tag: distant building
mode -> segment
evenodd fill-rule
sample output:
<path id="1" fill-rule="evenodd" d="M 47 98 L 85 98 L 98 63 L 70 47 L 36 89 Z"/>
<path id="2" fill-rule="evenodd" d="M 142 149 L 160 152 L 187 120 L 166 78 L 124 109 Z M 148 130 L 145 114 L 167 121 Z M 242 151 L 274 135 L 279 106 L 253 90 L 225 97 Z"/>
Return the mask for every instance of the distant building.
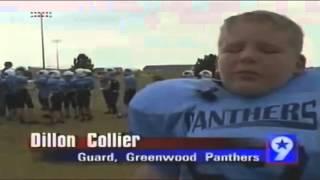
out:
<path id="1" fill-rule="evenodd" d="M 105 68 L 98 67 L 100 68 L 95 68 L 93 69 L 93 73 L 97 76 L 103 75 L 105 72 Z"/>
<path id="2" fill-rule="evenodd" d="M 179 76 L 181 75 L 183 71 L 187 70 L 191 70 L 193 69 L 193 65 L 148 65 L 143 68 L 143 71 L 146 72 L 150 73 L 159 74 L 166 76 Z"/>
<path id="3" fill-rule="evenodd" d="M 106 69 L 112 69 L 117 73 L 121 73 L 123 72 L 123 68 L 121 67 L 103 67 L 105 68 L 101 67 L 96 67 L 98 68 L 94 68 L 93 72 L 98 75 L 104 74 L 106 71 Z"/>
<path id="4" fill-rule="evenodd" d="M 123 68 L 121 67 L 114 67 L 114 70 L 119 73 L 122 73 L 123 72 Z"/>
<path id="5" fill-rule="evenodd" d="M 105 68 L 99 67 L 98 68 L 94 68 L 93 71 L 94 72 L 100 72 L 105 70 Z"/>

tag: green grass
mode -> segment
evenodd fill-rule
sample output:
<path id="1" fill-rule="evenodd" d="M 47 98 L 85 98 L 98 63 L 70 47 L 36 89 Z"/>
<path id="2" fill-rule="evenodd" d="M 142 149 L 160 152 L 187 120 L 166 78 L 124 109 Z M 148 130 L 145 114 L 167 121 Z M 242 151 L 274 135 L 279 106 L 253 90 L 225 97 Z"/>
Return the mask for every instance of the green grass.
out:
<path id="1" fill-rule="evenodd" d="M 81 136 L 85 136 L 87 132 L 96 132 L 100 133 L 113 132 L 120 132 L 127 131 L 127 123 L 125 119 L 119 119 L 111 115 L 104 115 L 105 106 L 101 92 L 98 89 L 93 92 L 92 100 L 94 120 L 91 122 L 86 122 L 82 123 L 77 120 L 72 119 L 68 119 L 65 124 L 59 124 L 52 126 L 44 124 L 49 120 L 41 118 L 41 113 L 35 97 L 37 92 L 33 90 L 31 92 L 34 102 L 36 106 L 32 115 L 27 115 L 28 119 L 37 120 L 41 122 L 40 124 L 28 125 L 21 124 L 16 121 L 9 122 L 4 119 L 0 119 L 0 179 L 64 179 L 68 178 L 75 179 L 129 179 L 138 165 L 136 164 L 92 164 L 68 163 L 61 164 L 45 162 L 37 160 L 38 154 L 31 151 L 28 145 L 29 136 L 31 132 L 57 132 L 67 134 L 73 134 Z M 139 87 L 141 88 L 146 84 L 152 81 L 149 75 L 141 74 L 139 76 Z M 118 102 L 122 102 L 121 98 Z"/>

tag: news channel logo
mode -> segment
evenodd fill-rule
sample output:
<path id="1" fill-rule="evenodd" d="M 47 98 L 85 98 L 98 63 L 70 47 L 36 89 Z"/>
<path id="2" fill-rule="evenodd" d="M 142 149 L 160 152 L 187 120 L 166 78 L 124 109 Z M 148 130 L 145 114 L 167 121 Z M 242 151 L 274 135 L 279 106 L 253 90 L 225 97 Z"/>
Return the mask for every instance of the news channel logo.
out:
<path id="1" fill-rule="evenodd" d="M 286 134 L 288 135 L 272 135 L 268 138 L 266 154 L 266 163 L 271 164 L 283 164 L 281 165 L 297 164 L 299 160 L 298 154 L 299 156 L 298 149 L 299 149 L 296 136 L 291 134 Z"/>

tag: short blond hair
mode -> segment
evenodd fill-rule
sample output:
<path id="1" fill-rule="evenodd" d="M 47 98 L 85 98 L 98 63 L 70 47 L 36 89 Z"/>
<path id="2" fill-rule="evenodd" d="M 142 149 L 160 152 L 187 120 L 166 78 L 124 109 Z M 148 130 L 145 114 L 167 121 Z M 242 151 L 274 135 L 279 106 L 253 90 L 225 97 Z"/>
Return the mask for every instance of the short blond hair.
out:
<path id="1" fill-rule="evenodd" d="M 301 54 L 303 47 L 303 42 L 304 34 L 302 28 L 295 22 L 289 18 L 283 15 L 269 11 L 263 10 L 257 10 L 255 11 L 247 12 L 233 16 L 231 16 L 228 18 L 224 20 L 224 24 L 222 25 L 220 29 L 220 33 L 221 33 L 225 30 L 229 30 L 235 24 L 241 20 L 242 20 L 261 23 L 271 23 L 275 26 L 274 27 L 280 30 L 288 32 L 290 44 L 295 49 L 297 53 Z M 221 34 L 220 36 L 218 46 L 222 45 L 221 44 Z"/>

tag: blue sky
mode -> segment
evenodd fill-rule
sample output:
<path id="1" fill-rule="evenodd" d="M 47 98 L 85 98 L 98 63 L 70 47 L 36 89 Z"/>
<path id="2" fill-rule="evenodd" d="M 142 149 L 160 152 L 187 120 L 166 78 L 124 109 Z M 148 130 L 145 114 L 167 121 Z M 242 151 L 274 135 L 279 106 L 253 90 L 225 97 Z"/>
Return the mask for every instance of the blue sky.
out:
<path id="1" fill-rule="evenodd" d="M 304 29 L 306 35 L 304 52 L 308 59 L 308 66 L 320 66 L 320 53 L 316 48 L 320 41 L 318 34 L 320 28 L 319 11 L 320 4 L 316 2 L 282 2 L 268 1 L 264 2 L 244 1 L 225 2 L 213 1 L 192 1 L 178 2 L 168 1 L 164 2 L 158 1 L 150 2 L 142 1 L 138 2 L 130 1 L 80 1 L 76 2 L 66 1 L 47 1 L 43 2 L 21 1 L 0 1 L 0 22 L 2 26 L 0 30 L 1 48 L 0 57 L 1 61 L 10 60 L 16 65 L 31 66 L 41 66 L 41 57 L 40 20 L 36 18 L 30 18 L 30 11 L 52 11 L 53 17 L 44 20 L 45 55 L 47 66 L 56 67 L 56 47 L 52 40 L 61 38 L 62 42 L 59 44 L 60 64 L 64 67 L 70 67 L 75 57 L 80 53 L 86 53 L 93 61 L 96 67 L 112 67 L 116 66 L 140 68 L 146 65 L 159 64 L 194 64 L 197 58 L 209 53 L 217 53 L 216 43 L 219 34 L 218 30 L 224 18 L 241 12 L 260 9 L 270 10 L 282 13 L 297 21 Z"/>

